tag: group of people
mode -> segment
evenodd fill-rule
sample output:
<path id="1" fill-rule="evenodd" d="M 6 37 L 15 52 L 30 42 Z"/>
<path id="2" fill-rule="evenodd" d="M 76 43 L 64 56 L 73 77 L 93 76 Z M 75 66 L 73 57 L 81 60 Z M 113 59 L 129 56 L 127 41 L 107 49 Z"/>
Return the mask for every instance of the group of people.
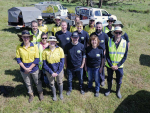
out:
<path id="1" fill-rule="evenodd" d="M 120 91 L 123 75 L 123 65 L 126 59 L 129 46 L 129 42 L 128 35 L 122 31 L 123 26 L 121 22 L 110 17 L 107 22 L 109 26 L 103 27 L 101 22 L 97 22 L 95 25 L 95 19 L 91 18 L 88 25 L 84 27 L 82 22 L 78 16 L 75 19 L 75 25 L 71 26 L 69 32 L 67 22 L 63 21 L 57 16 L 54 20 L 55 24 L 52 28 L 52 36 L 48 36 L 48 27 L 43 24 L 43 19 L 40 15 L 36 20 L 31 22 L 32 31 L 23 30 L 22 34 L 18 34 L 19 39 L 21 43 L 17 46 L 16 51 L 16 55 L 17 61 L 20 66 L 20 72 L 28 90 L 29 98 L 29 103 L 33 100 L 34 94 L 32 84 L 32 77 L 35 83 L 39 94 L 39 98 L 42 102 L 43 98 L 44 100 L 41 78 L 42 73 L 46 74 L 48 82 L 53 94 L 53 100 L 55 101 L 57 100 L 55 83 L 55 77 L 56 79 L 59 91 L 59 95 L 61 100 L 63 99 L 63 85 L 64 71 L 66 71 L 68 84 L 68 90 L 66 94 L 69 96 L 72 91 L 72 81 L 74 76 L 78 77 L 79 81 L 79 86 L 80 92 L 83 96 L 85 94 L 83 76 L 88 75 L 88 91 L 92 91 L 93 87 L 93 78 L 95 82 L 95 97 L 99 97 L 100 85 L 105 86 L 105 77 L 104 68 L 106 65 L 107 69 L 108 79 L 107 77 L 108 85 L 108 89 L 105 93 L 105 97 L 109 95 L 111 91 L 113 76 L 113 72 L 116 71 L 116 79 L 117 85 L 116 90 L 116 94 L 118 98 L 122 98 Z"/>

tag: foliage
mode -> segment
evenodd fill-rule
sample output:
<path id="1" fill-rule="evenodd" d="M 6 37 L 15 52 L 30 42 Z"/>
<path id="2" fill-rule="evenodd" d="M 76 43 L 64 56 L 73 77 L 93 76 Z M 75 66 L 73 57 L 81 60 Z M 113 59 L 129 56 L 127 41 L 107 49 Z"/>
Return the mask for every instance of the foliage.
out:
<path id="1" fill-rule="evenodd" d="M 43 13 L 50 13 L 54 13 L 58 12 L 58 7 L 56 6 L 48 6 L 46 10 L 43 11 Z M 54 8 L 54 12 L 53 12 L 53 8 Z"/>

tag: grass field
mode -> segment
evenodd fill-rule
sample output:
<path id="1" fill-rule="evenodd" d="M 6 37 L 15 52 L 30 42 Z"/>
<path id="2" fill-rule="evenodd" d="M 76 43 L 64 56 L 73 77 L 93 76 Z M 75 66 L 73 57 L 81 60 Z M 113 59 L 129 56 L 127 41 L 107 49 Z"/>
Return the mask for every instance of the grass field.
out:
<path id="1" fill-rule="evenodd" d="M 105 86 L 100 88 L 100 96 L 97 98 L 94 97 L 94 93 L 89 92 L 84 95 L 81 95 L 78 89 L 78 80 L 74 81 L 72 94 L 70 96 L 66 96 L 67 85 L 67 81 L 68 80 L 64 79 L 64 99 L 60 100 L 57 94 L 58 101 L 54 102 L 52 100 L 52 92 L 48 87 L 44 87 L 44 101 L 40 102 L 38 98 L 38 93 L 35 87 L 35 97 L 32 103 L 28 104 L 28 97 L 27 90 L 24 84 L 21 76 L 19 70 L 19 66 L 15 60 L 15 56 L 16 46 L 20 43 L 16 34 L 22 31 L 7 27 L 8 16 L 7 11 L 9 8 L 17 6 L 24 6 L 28 4 L 32 4 L 38 2 L 39 0 L 4 0 L 0 0 L 0 18 L 1 16 L 0 25 L 1 23 L 0 30 L 0 86 L 5 86 L 9 92 L 9 96 L 0 95 L 0 113 L 23 113 L 21 112 L 29 113 L 49 113 L 54 112 L 61 113 L 59 112 L 66 113 L 114 113 L 150 113 L 150 36 L 150 13 L 141 13 L 129 12 L 129 10 L 121 10 L 118 8 L 113 8 L 108 5 L 102 7 L 112 14 L 116 15 L 118 19 L 122 21 L 125 27 L 123 29 L 129 36 L 131 45 L 128 53 L 128 57 L 125 63 L 124 70 L 124 75 L 123 82 L 121 90 L 122 95 L 122 99 L 118 99 L 114 91 L 116 86 L 115 81 L 115 75 L 112 89 L 112 93 L 107 97 L 104 96 L 104 92 L 106 91 L 107 87 L 107 80 Z M 149 2 L 148 0 L 145 3 L 139 4 L 140 9 L 148 10 L 144 7 L 148 7 Z M 63 5 L 68 8 L 74 10 L 75 4 L 69 4 L 65 2 Z M 133 8 L 127 5 L 121 5 L 125 9 Z M 50 31 L 53 24 L 48 24 L 49 29 Z M 85 87 L 87 86 L 87 82 L 85 80 Z M 106 75 L 107 78 L 107 72 Z"/>

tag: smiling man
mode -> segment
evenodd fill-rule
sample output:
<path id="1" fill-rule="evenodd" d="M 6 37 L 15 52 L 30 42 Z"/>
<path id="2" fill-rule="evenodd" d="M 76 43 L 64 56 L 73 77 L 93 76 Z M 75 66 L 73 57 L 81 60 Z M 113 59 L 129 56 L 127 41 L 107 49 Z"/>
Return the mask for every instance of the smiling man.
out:
<path id="1" fill-rule="evenodd" d="M 85 50 L 84 45 L 79 42 L 78 43 L 79 37 L 79 36 L 77 32 L 73 32 L 72 36 L 71 37 L 72 42 L 68 43 L 65 47 L 65 52 L 64 50 L 65 56 L 65 65 L 67 69 L 68 81 L 68 88 L 67 95 L 71 95 L 70 94 L 72 90 L 72 82 L 73 76 L 77 76 L 79 80 L 80 93 L 83 95 L 84 94 L 83 87 L 83 69 L 85 61 Z"/>

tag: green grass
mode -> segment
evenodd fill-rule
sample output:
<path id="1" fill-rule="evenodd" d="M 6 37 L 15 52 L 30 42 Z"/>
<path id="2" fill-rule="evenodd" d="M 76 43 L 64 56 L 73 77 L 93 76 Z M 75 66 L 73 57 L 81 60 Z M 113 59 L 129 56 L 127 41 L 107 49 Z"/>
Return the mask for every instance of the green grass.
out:
<path id="1" fill-rule="evenodd" d="M 114 10 L 110 7 L 108 5 L 106 10 L 112 14 L 116 15 L 118 19 L 122 21 L 125 27 L 123 29 L 129 36 L 131 45 L 128 53 L 128 57 L 125 63 L 124 70 L 124 76 L 121 91 L 123 98 L 119 100 L 114 93 L 116 85 L 114 80 L 113 82 L 112 93 L 107 97 L 104 96 L 104 92 L 106 91 L 107 87 L 107 80 L 105 86 L 101 88 L 100 92 L 100 96 L 97 98 L 94 97 L 94 93 L 89 92 L 84 95 L 81 95 L 78 89 L 78 79 L 73 84 L 74 88 L 70 96 L 66 96 L 67 85 L 67 81 L 68 80 L 64 79 L 64 90 L 63 92 L 64 96 L 64 100 L 60 100 L 57 92 L 58 101 L 54 102 L 52 100 L 52 92 L 48 87 L 44 87 L 44 101 L 40 102 L 38 98 L 38 94 L 36 89 L 34 85 L 35 93 L 35 97 L 32 103 L 28 104 L 28 96 L 27 91 L 22 78 L 19 71 L 19 66 L 15 59 L 15 54 L 16 46 L 20 43 L 16 34 L 22 31 L 14 29 L 16 28 L 11 28 L 7 27 L 8 16 L 7 11 L 9 8 L 17 6 L 23 6 L 26 4 L 31 4 L 36 3 L 36 0 L 24 0 L 25 1 L 17 0 L 6 0 L 4 1 L 0 0 L 0 4 L 1 4 L 0 8 L 1 12 L 0 14 L 1 18 L 0 25 L 0 60 L 0 84 L 6 86 L 10 86 L 6 88 L 11 92 L 7 97 L 0 95 L 0 113 L 18 113 L 22 112 L 29 113 L 62 112 L 65 113 L 69 112 L 74 113 L 109 113 L 146 113 L 150 112 L 149 104 L 150 96 L 150 37 L 149 39 L 150 34 L 149 30 L 150 24 L 150 18 L 148 14 L 128 12 L 129 11 L 116 10 L 118 9 Z M 65 2 L 64 6 L 73 10 L 76 4 L 69 4 Z M 49 30 L 51 30 L 51 27 L 55 24 L 48 24 Z M 84 82 L 86 87 L 88 82 Z M 139 6 L 141 7 L 146 8 L 143 6 Z M 126 5 L 122 7 L 126 7 Z M 107 78 L 107 72 L 106 75 Z"/>

